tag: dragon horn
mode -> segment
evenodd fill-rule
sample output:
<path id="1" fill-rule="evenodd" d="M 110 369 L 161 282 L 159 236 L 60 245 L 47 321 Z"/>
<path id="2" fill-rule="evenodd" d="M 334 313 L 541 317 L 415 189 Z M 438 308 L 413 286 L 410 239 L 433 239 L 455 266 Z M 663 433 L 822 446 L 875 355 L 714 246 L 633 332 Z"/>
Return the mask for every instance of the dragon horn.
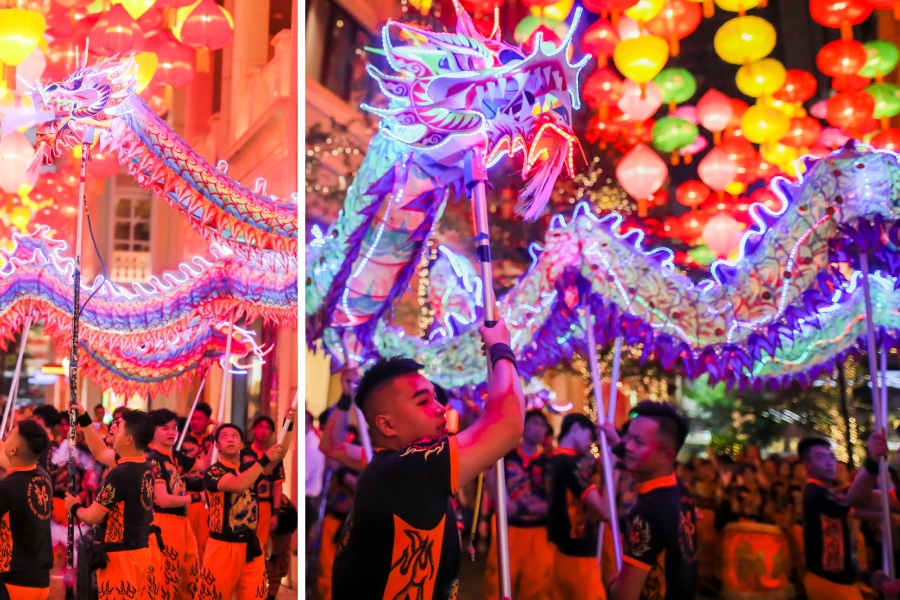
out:
<path id="1" fill-rule="evenodd" d="M 454 7 L 457 15 L 457 33 L 464 35 L 477 40 L 482 40 L 483 37 L 474 25 L 469 15 L 462 5 L 460 0 L 453 0 Z"/>

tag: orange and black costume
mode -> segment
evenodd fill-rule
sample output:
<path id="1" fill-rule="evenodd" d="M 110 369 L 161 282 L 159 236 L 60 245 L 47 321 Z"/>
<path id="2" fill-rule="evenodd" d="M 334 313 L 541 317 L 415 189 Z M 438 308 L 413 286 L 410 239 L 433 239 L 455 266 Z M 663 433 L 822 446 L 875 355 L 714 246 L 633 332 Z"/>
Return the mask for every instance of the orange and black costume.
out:
<path id="1" fill-rule="evenodd" d="M 273 473 L 260 475 L 255 484 L 255 492 L 259 507 L 259 517 L 257 531 L 261 547 L 264 552 L 269 538 L 270 522 L 274 514 L 274 497 L 273 490 L 275 485 L 284 482 L 285 478 L 283 463 L 279 462 L 274 468 Z M 240 456 L 242 465 L 251 465 L 261 459 L 264 454 L 257 454 L 252 445 L 241 449 Z"/>
<path id="2" fill-rule="evenodd" d="M 45 600 L 49 597 L 50 572 L 54 561 L 50 527 L 52 511 L 52 485 L 45 469 L 35 466 L 8 469 L 6 478 L 0 481 L 0 579 L 5 585 L 11 600 Z"/>
<path id="3" fill-rule="evenodd" d="M 458 452 L 455 437 L 423 440 L 396 451 L 379 450 L 362 472 L 357 482 L 355 501 L 338 548 L 333 570 L 332 593 L 333 600 L 356 600 L 360 598 L 425 598 L 439 600 L 456 599 L 460 564 L 460 545 L 454 512 L 450 500 L 458 488 Z"/>
<path id="4" fill-rule="evenodd" d="M 267 585 L 264 561 L 256 532 L 258 519 L 258 504 L 252 488 L 239 493 L 219 491 L 219 481 L 228 474 L 236 475 L 250 467 L 252 462 L 242 466 L 220 459 L 207 470 L 204 481 L 209 505 L 209 536 L 198 581 L 198 600 L 222 600 L 235 594 L 238 600 L 262 599 L 266 597 Z"/>
<path id="5" fill-rule="evenodd" d="M 197 543 L 198 557 L 202 558 L 209 535 L 209 529 L 208 524 L 209 512 L 206 504 L 201 502 L 188 505 L 188 518 Z M 201 436 L 195 436 L 189 429 L 181 446 L 181 451 L 188 457 L 196 461 L 211 451 L 212 445 L 212 435 L 208 433 Z M 188 492 L 204 492 L 204 473 L 199 470 L 190 473 L 186 482 L 186 488 Z"/>

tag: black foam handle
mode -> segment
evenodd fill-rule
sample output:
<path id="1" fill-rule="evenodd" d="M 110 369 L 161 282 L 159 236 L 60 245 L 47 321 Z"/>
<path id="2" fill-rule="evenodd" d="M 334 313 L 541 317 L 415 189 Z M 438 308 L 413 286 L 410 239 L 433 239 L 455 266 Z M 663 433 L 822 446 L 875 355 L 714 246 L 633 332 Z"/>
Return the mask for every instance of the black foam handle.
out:
<path id="1" fill-rule="evenodd" d="M 496 320 L 485 320 L 484 325 L 488 328 L 492 328 L 499 322 Z"/>

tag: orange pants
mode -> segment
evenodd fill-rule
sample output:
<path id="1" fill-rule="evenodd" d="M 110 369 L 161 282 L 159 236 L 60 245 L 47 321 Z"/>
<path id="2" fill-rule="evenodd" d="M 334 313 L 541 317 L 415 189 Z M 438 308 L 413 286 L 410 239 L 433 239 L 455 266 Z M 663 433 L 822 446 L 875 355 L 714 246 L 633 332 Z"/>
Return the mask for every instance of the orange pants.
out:
<path id="1" fill-rule="evenodd" d="M 863 600 L 862 594 L 858 586 L 854 585 L 843 585 L 834 583 L 807 571 L 803 581 L 808 598 L 818 600 Z"/>
<path id="2" fill-rule="evenodd" d="M 332 515 L 326 513 L 322 523 L 321 538 L 319 554 L 319 566 L 317 578 L 318 594 L 319 600 L 331 600 L 333 563 L 336 555 L 337 546 L 335 539 L 339 532 L 342 526 L 342 521 Z"/>
<path id="3" fill-rule="evenodd" d="M 153 600 L 159 597 L 159 587 L 156 578 L 153 574 L 155 559 L 150 548 L 113 552 L 108 552 L 108 563 L 106 568 L 101 569 L 96 572 L 99 600 L 120 600 L 137 598 L 141 600 Z M 151 539 L 151 546 L 157 543 Z"/>
<path id="4" fill-rule="evenodd" d="M 45 588 L 37 588 L 17 586 L 6 584 L 6 588 L 9 594 L 10 600 L 47 600 L 49 596 L 49 587 Z"/>
<path id="5" fill-rule="evenodd" d="M 187 517 L 160 513 L 154 513 L 153 524 L 160 527 L 165 550 L 158 553 L 158 559 L 163 575 L 160 579 L 162 598 L 177 600 L 192 600 L 196 592 L 196 583 L 199 570 L 196 540 Z M 157 548 L 156 544 L 151 543 L 151 548 Z"/>
<path id="6" fill-rule="evenodd" d="M 554 547 L 547 538 L 547 531 L 545 527 L 535 527 L 527 528 L 508 526 L 512 596 L 517 600 L 544 600 L 547 596 L 547 588 L 552 567 Z M 496 541 L 496 519 L 492 522 L 493 534 L 485 572 L 485 586 L 486 598 L 492 599 L 499 598 Z"/>
<path id="7" fill-rule="evenodd" d="M 266 552 L 266 546 L 268 542 L 270 531 L 270 521 L 272 517 L 272 511 L 273 507 L 271 503 L 263 501 L 258 502 L 259 509 L 258 513 L 257 536 L 260 542 L 260 546 L 265 556 Z"/>
<path id="8" fill-rule="evenodd" d="M 198 552 L 197 556 L 201 558 L 204 556 L 206 544 L 209 537 L 208 517 L 209 511 L 204 503 L 196 503 L 188 505 L 188 518 L 195 537 Z"/>
<path id="9" fill-rule="evenodd" d="M 248 563 L 246 559 L 247 544 L 210 539 L 207 544 L 199 577 L 197 599 L 202 600 L 218 600 L 231 599 L 233 594 L 240 600 L 266 599 L 268 584 L 265 573 L 265 565 L 263 556 L 258 556 Z"/>
<path id="10" fill-rule="evenodd" d="M 573 557 L 564 555 L 555 548 L 550 588 L 550 597 L 556 600 L 606 600 L 607 596 L 601 577 L 597 557 Z"/>

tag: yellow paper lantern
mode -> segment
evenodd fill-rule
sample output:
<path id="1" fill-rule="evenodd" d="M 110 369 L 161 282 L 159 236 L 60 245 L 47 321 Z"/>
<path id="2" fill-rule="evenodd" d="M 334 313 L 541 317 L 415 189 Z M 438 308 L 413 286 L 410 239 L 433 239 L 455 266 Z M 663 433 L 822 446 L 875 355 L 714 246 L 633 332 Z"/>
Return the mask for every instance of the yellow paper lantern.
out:
<path id="1" fill-rule="evenodd" d="M 137 20 L 149 10 L 154 4 L 156 0 L 122 0 L 121 4 L 133 19 Z"/>
<path id="2" fill-rule="evenodd" d="M 757 100 L 757 104 L 764 105 L 781 111 L 789 118 L 806 116 L 806 112 L 801 103 L 793 103 L 781 101 L 776 99 L 772 96 L 764 95 Z"/>
<path id="3" fill-rule="evenodd" d="M 24 207 L 20 206 L 13 209 L 10 215 L 10 223 L 23 232 L 27 231 L 28 225 L 32 216 L 32 211 Z"/>
<path id="4" fill-rule="evenodd" d="M 714 37 L 714 48 L 719 57 L 726 62 L 733 64 L 744 64 L 759 60 L 767 56 L 775 48 L 776 34 L 774 27 L 768 22 L 761 18 L 753 16 L 742 16 L 730 20 L 721 26 Z"/>
<path id="5" fill-rule="evenodd" d="M 546 17 L 554 19 L 558 21 L 566 21 L 574 6 L 574 0 L 560 0 L 554 4 L 542 7 L 533 5 L 530 9 L 531 14 L 536 17 Z"/>
<path id="6" fill-rule="evenodd" d="M 799 156 L 797 149 L 777 142 L 761 144 L 760 149 L 760 156 L 767 162 L 778 165 L 781 169 L 786 171 L 785 166 L 793 164 Z"/>
<path id="7" fill-rule="evenodd" d="M 733 196 L 737 196 L 741 194 L 745 189 L 745 185 L 738 181 L 733 181 L 726 185 L 725 191 Z"/>
<path id="8" fill-rule="evenodd" d="M 715 0 L 715 5 L 721 9 L 730 12 L 734 12 L 743 13 L 744 11 L 752 9 L 758 6 L 761 2 L 761 0 Z"/>
<path id="9" fill-rule="evenodd" d="M 137 66 L 137 74 L 136 78 L 137 90 L 139 93 L 148 87 L 153 77 L 158 66 L 158 57 L 153 52 L 142 52 L 134 56 L 134 60 Z"/>
<path id="10" fill-rule="evenodd" d="M 639 23 L 645 23 L 657 15 L 662 9 L 665 4 L 665 0 L 640 0 L 633 6 L 625 10 L 625 15 Z"/>
<path id="11" fill-rule="evenodd" d="M 662 37 L 648 35 L 623 41 L 616 45 L 613 56 L 614 62 L 618 70 L 630 80 L 640 83 L 645 83 L 653 79 L 664 67 L 669 56 L 669 44 Z"/>
<path id="12" fill-rule="evenodd" d="M 747 110 L 744 114 L 741 121 L 741 129 L 745 138 L 751 142 L 760 144 L 778 141 L 788 133 L 790 121 L 788 117 L 779 110 L 763 105 L 755 105 Z"/>
<path id="13" fill-rule="evenodd" d="M 38 45 L 46 29 L 46 21 L 43 15 L 36 11 L 14 8 L 9 9 L 0 9 L 0 60 L 7 65 L 16 66 L 31 54 Z"/>
<path id="14" fill-rule="evenodd" d="M 768 96 L 778 91 L 784 84 L 786 77 L 786 71 L 784 67 L 778 60 L 771 58 L 767 58 L 742 66 L 738 71 L 736 77 L 736 83 L 739 90 L 748 96 L 755 98 L 762 96 Z"/>

